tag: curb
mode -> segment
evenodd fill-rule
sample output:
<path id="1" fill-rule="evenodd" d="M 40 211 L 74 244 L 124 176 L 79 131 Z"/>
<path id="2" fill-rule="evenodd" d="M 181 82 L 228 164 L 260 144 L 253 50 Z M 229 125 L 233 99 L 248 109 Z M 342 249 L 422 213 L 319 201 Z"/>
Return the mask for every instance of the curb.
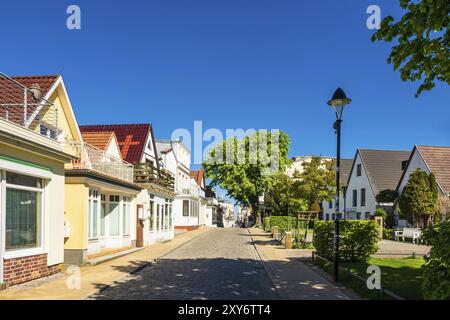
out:
<path id="1" fill-rule="evenodd" d="M 275 281 L 276 281 L 277 277 L 274 272 L 270 265 L 265 262 L 261 254 L 255 245 L 253 236 L 250 232 L 248 227 L 247 231 L 251 238 L 253 247 L 254 247 L 257 254 L 261 263 L 263 266 L 277 293 L 282 300 L 290 300 L 289 296 L 286 291 L 282 286 L 278 286 Z"/>

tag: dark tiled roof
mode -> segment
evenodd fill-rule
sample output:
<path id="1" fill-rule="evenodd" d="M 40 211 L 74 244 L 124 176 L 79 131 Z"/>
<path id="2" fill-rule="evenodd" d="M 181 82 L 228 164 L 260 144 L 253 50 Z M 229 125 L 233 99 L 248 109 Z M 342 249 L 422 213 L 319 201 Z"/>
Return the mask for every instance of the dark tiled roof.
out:
<path id="1" fill-rule="evenodd" d="M 450 147 L 424 146 L 417 146 L 418 149 L 424 160 L 432 172 L 435 176 L 438 183 L 445 193 L 450 193 Z"/>
<path id="2" fill-rule="evenodd" d="M 408 161 L 411 151 L 376 150 L 360 149 L 358 150 L 372 185 L 375 196 L 381 191 L 388 189 L 395 190 L 401 177 L 403 172 L 402 167 L 402 162 Z"/>
<path id="3" fill-rule="evenodd" d="M 80 132 L 108 132 L 113 131 L 116 135 L 123 159 L 128 162 L 133 164 L 141 161 L 146 145 L 151 126 L 150 124 L 123 124 L 119 125 L 90 125 L 80 126 Z"/>
<path id="4" fill-rule="evenodd" d="M 341 173 L 340 177 L 341 183 L 345 186 L 347 185 L 350 173 L 353 163 L 353 159 L 341 159 Z"/>
<path id="5" fill-rule="evenodd" d="M 45 97 L 59 76 L 57 75 L 45 75 L 41 76 L 16 76 L 11 78 L 23 86 L 19 85 L 10 79 L 0 76 L 0 118 L 7 118 L 11 121 L 23 125 L 24 111 L 23 107 L 24 101 L 24 86 L 28 88 L 35 84 L 39 85 L 39 86 L 42 91 L 42 98 Z M 33 114 L 37 107 L 32 105 L 41 102 L 35 100 L 32 94 L 28 91 L 27 98 L 28 103 L 30 104 L 27 109 L 27 117 Z M 11 104 L 13 106 L 6 107 Z"/>

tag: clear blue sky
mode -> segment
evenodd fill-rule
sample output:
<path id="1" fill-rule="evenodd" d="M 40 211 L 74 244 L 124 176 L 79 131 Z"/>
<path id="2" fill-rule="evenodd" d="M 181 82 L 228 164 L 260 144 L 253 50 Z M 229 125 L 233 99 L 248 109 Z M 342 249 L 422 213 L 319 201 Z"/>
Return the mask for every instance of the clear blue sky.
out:
<path id="1" fill-rule="evenodd" d="M 263 0 L 235 0 L 61 1 L 2 1 L 0 5 L 0 71 L 13 75 L 61 73 L 65 80 L 79 124 L 153 122 L 157 138 L 168 138 L 175 128 L 193 129 L 193 120 L 202 120 L 204 128 L 280 128 L 292 137 L 291 155 L 335 155 L 335 138 L 332 126 L 334 115 L 326 104 L 336 87 L 341 86 L 353 101 L 344 114 L 343 133 L 343 156 L 353 157 L 357 147 L 412 150 L 413 144 L 450 145 L 450 98 L 448 85 L 441 84 L 431 92 L 426 92 L 418 99 L 413 97 L 418 84 L 404 83 L 386 62 L 391 44 L 370 42 L 372 31 L 366 28 L 366 8 L 374 1 L 358 0 L 335 1 Z M 66 27 L 66 9 L 69 4 L 79 4 L 82 12 L 82 31 L 69 31 Z M 377 0 L 384 16 L 390 14 L 397 16 L 401 13 L 397 0 Z"/>

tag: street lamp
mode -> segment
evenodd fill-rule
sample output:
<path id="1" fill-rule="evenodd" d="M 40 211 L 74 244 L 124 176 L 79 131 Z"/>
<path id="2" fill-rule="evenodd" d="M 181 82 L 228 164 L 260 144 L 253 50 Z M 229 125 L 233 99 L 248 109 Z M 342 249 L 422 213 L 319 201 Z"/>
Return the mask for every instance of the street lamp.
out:
<path id="1" fill-rule="evenodd" d="M 342 116 L 344 109 L 346 105 L 351 103 L 351 99 L 347 98 L 344 91 L 340 88 L 338 88 L 333 95 L 331 100 L 327 104 L 334 109 L 336 113 L 336 121 L 332 127 L 336 130 L 337 138 L 337 146 L 336 169 L 336 189 L 335 212 L 335 226 L 333 248 L 333 278 L 336 283 L 339 279 L 339 221 L 339 210 L 340 188 L 340 150 L 341 130 Z"/>

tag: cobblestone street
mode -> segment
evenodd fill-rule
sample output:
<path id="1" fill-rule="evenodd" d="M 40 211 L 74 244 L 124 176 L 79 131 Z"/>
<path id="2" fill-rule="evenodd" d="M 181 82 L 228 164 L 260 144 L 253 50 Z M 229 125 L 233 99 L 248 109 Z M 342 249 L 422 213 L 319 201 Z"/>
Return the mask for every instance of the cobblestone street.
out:
<path id="1" fill-rule="evenodd" d="M 90 297 L 90 299 L 280 299 L 260 260 L 256 251 L 251 242 L 251 238 L 246 229 L 227 229 L 217 228 L 195 239 L 171 252 L 154 264 L 141 270 L 134 274 L 127 277 L 110 287 Z"/>

